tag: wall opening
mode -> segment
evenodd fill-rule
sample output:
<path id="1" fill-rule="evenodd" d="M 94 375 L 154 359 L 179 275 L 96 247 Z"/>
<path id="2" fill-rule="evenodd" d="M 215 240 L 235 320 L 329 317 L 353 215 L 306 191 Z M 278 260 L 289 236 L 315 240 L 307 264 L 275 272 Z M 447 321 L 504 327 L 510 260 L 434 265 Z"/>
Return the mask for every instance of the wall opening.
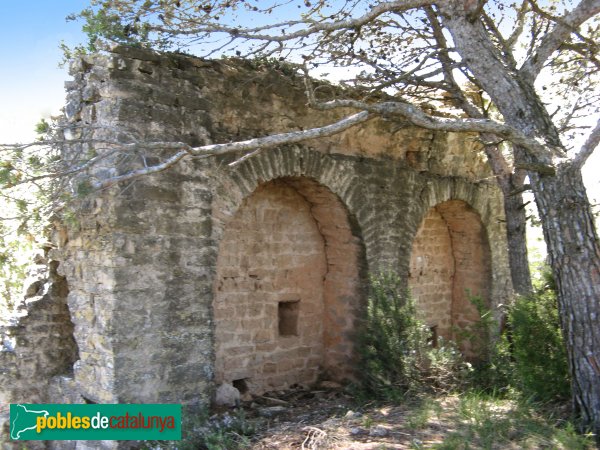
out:
<path id="1" fill-rule="evenodd" d="M 435 329 L 436 338 L 451 339 L 458 342 L 461 349 L 466 356 L 471 357 L 481 356 L 479 346 L 486 337 L 480 334 L 472 339 L 463 338 L 465 330 L 474 331 L 473 325 L 479 320 L 479 314 L 471 299 L 479 296 L 488 307 L 491 281 L 491 265 L 489 244 L 484 226 L 478 213 L 463 201 L 452 200 L 439 204 L 428 211 L 414 239 L 410 263 L 409 286 L 416 303 L 419 316 L 431 329 Z"/>
<path id="2" fill-rule="evenodd" d="M 244 395 L 249 392 L 248 384 L 246 379 L 236 379 L 238 380 L 233 380 L 232 384 L 234 388 L 236 388 L 240 393 L 240 394 Z"/>
<path id="3" fill-rule="evenodd" d="M 326 188 L 307 178 L 288 177 L 262 184 L 244 200 L 224 230 L 219 249 L 213 306 L 215 325 L 215 380 L 217 384 L 244 379 L 249 393 L 257 395 L 273 390 L 284 389 L 296 384 L 311 385 L 321 376 L 338 381 L 352 377 L 353 339 L 356 312 L 360 304 L 359 257 L 362 253 L 359 239 L 353 235 L 346 209 L 338 198 Z"/>
<path id="4" fill-rule="evenodd" d="M 299 308 L 300 304 L 299 299 L 295 301 L 284 301 L 278 303 L 278 322 L 279 336 L 298 336 L 298 324 Z"/>

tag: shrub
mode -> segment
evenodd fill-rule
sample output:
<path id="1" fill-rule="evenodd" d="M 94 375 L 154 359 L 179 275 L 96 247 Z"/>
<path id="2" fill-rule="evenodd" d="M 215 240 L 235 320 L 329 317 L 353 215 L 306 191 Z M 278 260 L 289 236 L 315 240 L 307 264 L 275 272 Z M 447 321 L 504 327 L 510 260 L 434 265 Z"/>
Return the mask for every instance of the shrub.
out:
<path id="1" fill-rule="evenodd" d="M 397 400 L 408 392 L 414 393 L 425 390 L 441 390 L 447 392 L 456 388 L 462 381 L 469 368 L 452 342 L 442 342 L 438 348 L 433 348 L 429 342 L 431 337 L 429 328 L 417 319 L 415 304 L 398 275 L 391 272 L 384 272 L 370 277 L 370 289 L 364 326 L 361 335 L 359 348 L 362 363 L 361 372 L 362 388 L 372 397 Z"/>
<path id="2" fill-rule="evenodd" d="M 510 333 L 508 337 L 513 361 L 513 383 L 523 394 L 542 401 L 565 400 L 570 397 L 570 384 L 566 352 L 560 327 L 557 300 L 556 289 L 551 275 L 547 270 L 542 278 L 542 283 L 536 287 L 535 291 L 532 295 L 518 298 L 509 310 L 508 316 L 510 327 Z"/>
<path id="3" fill-rule="evenodd" d="M 514 394 L 532 400 L 542 402 L 562 401 L 570 399 L 570 385 L 566 353 L 559 322 L 556 289 L 551 274 L 545 270 L 531 295 L 517 297 L 513 303 L 506 307 L 507 326 L 505 334 L 490 344 L 488 360 L 476 367 L 471 382 L 472 386 L 476 389 L 499 394 Z"/>
<path id="4" fill-rule="evenodd" d="M 532 295 L 518 298 L 506 310 L 510 331 L 498 339 L 490 340 L 487 335 L 493 315 L 477 298 L 473 298 L 482 319 L 465 331 L 461 337 L 472 341 L 472 347 L 487 353 L 487 358 L 481 361 L 474 371 L 465 361 L 453 342 L 440 339 L 438 348 L 433 348 L 429 342 L 430 334 L 428 327 L 417 319 L 415 305 L 401 279 L 393 273 L 385 272 L 371 277 L 367 310 L 359 347 L 362 364 L 360 373 L 363 391 L 371 397 L 398 400 L 407 393 L 427 391 L 450 392 L 469 383 L 472 389 L 499 394 L 516 393 L 536 401 L 561 401 L 570 398 L 570 386 L 567 360 L 559 322 L 556 291 L 551 277 L 547 273 Z"/>

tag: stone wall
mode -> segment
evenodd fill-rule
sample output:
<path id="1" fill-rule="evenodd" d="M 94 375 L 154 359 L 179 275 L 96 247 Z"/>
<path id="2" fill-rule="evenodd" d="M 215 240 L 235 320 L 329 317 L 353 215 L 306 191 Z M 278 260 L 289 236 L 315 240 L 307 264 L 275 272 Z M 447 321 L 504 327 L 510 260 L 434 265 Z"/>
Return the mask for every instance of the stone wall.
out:
<path id="1" fill-rule="evenodd" d="M 51 401 L 50 391 L 56 377 L 72 375 L 73 365 L 79 357 L 77 346 L 73 337 L 73 326 L 67 304 L 68 287 L 65 279 L 57 273 L 58 261 L 48 261 L 43 255 L 38 255 L 29 272 L 23 301 L 19 307 L 17 316 L 13 318 L 11 323 L 0 326 L 0 437 L 8 436 L 9 403 L 46 403 Z M 27 447 L 35 448 L 35 443 Z"/>
<path id="2" fill-rule="evenodd" d="M 183 160 L 178 167 L 97 193 L 81 202 L 77 224 L 71 224 L 52 255 L 69 284 L 68 302 L 80 355 L 71 382 L 89 402 L 145 402 L 208 403 L 217 382 L 243 380 L 255 391 L 315 380 L 318 375 L 339 379 L 352 376 L 352 335 L 365 300 L 366 273 L 391 268 L 408 277 L 414 238 L 433 207 L 444 217 L 441 204 L 459 200 L 466 208 L 446 219 L 451 240 L 458 242 L 461 233 L 459 216 L 478 218 L 474 225 L 490 267 L 481 287 L 491 306 L 506 302 L 510 286 L 501 196 L 472 135 L 429 132 L 377 119 L 333 137 L 265 151 L 231 168 L 233 156 Z M 195 144 L 223 142 L 330 123 L 349 111 L 315 112 L 307 109 L 301 80 L 282 71 L 237 61 L 207 61 L 179 55 L 162 55 L 138 50 L 117 48 L 113 53 L 86 57 L 73 66 L 74 80 L 67 84 L 66 135 L 73 143 L 64 150 L 103 153 L 102 145 L 79 144 L 76 138 L 172 140 Z M 132 157 L 115 170 L 113 156 L 93 173 L 99 178 L 144 164 Z M 278 327 L 296 313 L 298 326 L 282 333 Z M 453 290 L 454 321 L 461 320 L 459 296 Z M 476 267 L 464 264 L 462 285 L 468 285 L 468 271 Z M 454 254 L 455 261 L 476 257 Z M 170 153 L 165 148 L 151 163 Z"/>
<path id="3" fill-rule="evenodd" d="M 216 357 L 215 382 L 241 383 L 253 394 L 285 388 L 295 384 L 312 385 L 320 375 L 343 379 L 351 376 L 352 340 L 356 310 L 359 306 L 359 246 L 351 231 L 346 212 L 337 198 L 330 192 L 310 181 L 299 178 L 282 178 L 259 186 L 242 204 L 228 224 L 221 239 L 217 268 L 214 308 Z"/>
<path id="4" fill-rule="evenodd" d="M 452 339 L 452 318 L 455 265 L 451 236 L 446 221 L 434 206 L 428 213 L 415 236 L 412 250 L 409 277 L 409 286 L 412 294 L 418 303 L 418 311 L 420 318 L 440 336 L 447 339 Z"/>
<path id="5" fill-rule="evenodd" d="M 463 201 L 451 200 L 439 204 L 429 211 L 414 239 L 409 276 L 409 285 L 416 300 L 420 316 L 432 329 L 435 335 L 458 342 L 464 352 L 473 357 L 478 356 L 469 340 L 461 340 L 460 332 L 472 327 L 479 319 L 479 313 L 475 304 L 475 297 L 481 298 L 485 307 L 491 307 L 490 300 L 491 273 L 490 246 L 479 214 Z"/>
<path id="6" fill-rule="evenodd" d="M 284 387 L 286 383 L 312 383 L 316 381 L 319 364 L 323 358 L 323 281 L 326 271 L 326 261 L 323 239 L 310 212 L 310 205 L 291 187 L 276 182 L 274 186 L 261 186 L 245 201 L 229 224 L 222 240 L 217 267 L 217 284 L 214 303 L 216 358 L 216 382 L 246 380 L 251 390 L 258 393 Z"/>

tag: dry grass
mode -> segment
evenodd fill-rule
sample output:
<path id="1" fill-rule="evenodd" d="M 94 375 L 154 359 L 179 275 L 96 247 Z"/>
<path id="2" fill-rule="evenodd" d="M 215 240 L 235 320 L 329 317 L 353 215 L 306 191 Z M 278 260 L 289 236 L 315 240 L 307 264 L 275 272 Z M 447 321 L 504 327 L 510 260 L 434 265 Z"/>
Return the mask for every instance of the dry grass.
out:
<path id="1" fill-rule="evenodd" d="M 581 450 L 594 449 L 592 440 L 578 435 L 565 420 L 544 415 L 534 406 L 507 400 L 499 400 L 475 394 L 416 399 L 401 405 L 366 405 L 357 409 L 348 396 L 337 393 L 320 398 L 293 404 L 287 414 L 262 425 L 248 448 L 255 450 L 330 449 L 335 450 L 450 449 L 550 449 Z"/>

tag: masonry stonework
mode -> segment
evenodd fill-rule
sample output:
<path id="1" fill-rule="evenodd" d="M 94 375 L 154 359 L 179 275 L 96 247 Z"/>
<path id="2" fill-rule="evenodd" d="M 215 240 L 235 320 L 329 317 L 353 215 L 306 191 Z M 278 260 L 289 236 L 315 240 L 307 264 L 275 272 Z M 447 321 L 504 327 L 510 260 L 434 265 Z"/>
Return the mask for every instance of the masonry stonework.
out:
<path id="1" fill-rule="evenodd" d="M 19 309 L 19 315 L 9 323 L 0 327 L 0 411 L 0 437 L 4 438 L 8 436 L 9 428 L 9 404 L 17 402 L 38 403 L 47 403 L 53 401 L 52 393 L 63 378 L 73 377 L 73 365 L 78 358 L 78 348 L 73 336 L 73 325 L 67 303 L 68 288 L 65 278 L 57 273 L 58 261 L 48 261 L 44 254 L 35 256 L 35 264 L 31 266 L 26 283 L 24 300 Z M 43 444 L 33 442 L 28 445 L 29 449 L 44 448 Z"/>
<path id="2" fill-rule="evenodd" d="M 475 298 L 481 298 L 484 307 L 490 308 L 491 263 L 489 243 L 479 214 L 462 200 L 450 200 L 439 204 L 430 209 L 414 239 L 409 276 L 409 285 L 416 300 L 421 319 L 429 325 L 436 335 L 459 342 L 461 349 L 470 356 L 477 356 L 469 340 L 461 340 L 460 332 L 468 328 L 472 331 L 472 325 L 478 321 L 479 317 Z"/>
<path id="3" fill-rule="evenodd" d="M 219 248 L 214 306 L 216 358 L 215 377 L 216 384 L 242 382 L 254 394 L 286 388 L 296 384 L 311 385 L 321 375 L 342 379 L 351 377 L 352 334 L 360 298 L 358 260 L 360 250 L 357 237 L 352 234 L 346 212 L 338 199 L 330 192 L 309 180 L 298 178 L 280 178 L 260 186 L 243 203 L 228 224 Z"/>
<path id="4" fill-rule="evenodd" d="M 418 313 L 420 317 L 430 328 L 435 328 L 440 337 L 451 339 L 452 335 L 453 286 L 454 282 L 455 266 L 451 236 L 446 221 L 434 206 L 428 213 L 415 236 L 412 251 L 409 278 L 409 285 L 411 293 L 418 302 Z"/>
<path id="5" fill-rule="evenodd" d="M 73 401 L 208 404 L 218 382 L 242 382 L 254 393 L 315 381 L 319 376 L 339 381 L 353 377 L 353 337 L 366 302 L 367 273 L 395 269 L 412 285 L 424 319 L 434 321 L 446 334 L 452 325 L 463 326 L 474 319 L 464 288 L 481 293 L 491 307 L 504 303 L 511 292 L 501 193 L 495 184 L 474 136 L 416 129 L 381 120 L 374 120 L 333 137 L 268 150 L 231 167 L 236 155 L 185 159 L 174 168 L 99 192 L 80 201 L 78 219 L 57 235 L 51 256 L 68 284 L 68 307 L 79 354 L 70 377 L 62 377 L 58 391 Z M 225 142 L 330 123 L 349 111 L 317 112 L 307 109 L 302 80 L 279 69 L 234 60 L 208 61 L 185 56 L 116 47 L 111 53 L 87 56 L 72 65 L 73 80 L 67 83 L 65 151 L 102 154 L 103 148 L 89 139 L 178 141 L 194 145 Z M 145 164 L 131 157 L 115 170 L 116 155 L 108 156 L 92 175 L 99 179 Z M 3 385 L 8 401 L 27 401 L 31 397 Z M 429 261 L 419 277 L 414 270 L 419 259 Z M 171 155 L 167 147 L 156 156 Z M 428 298 L 434 289 L 441 297 Z M 76 448 L 88 448 L 82 440 Z"/>

